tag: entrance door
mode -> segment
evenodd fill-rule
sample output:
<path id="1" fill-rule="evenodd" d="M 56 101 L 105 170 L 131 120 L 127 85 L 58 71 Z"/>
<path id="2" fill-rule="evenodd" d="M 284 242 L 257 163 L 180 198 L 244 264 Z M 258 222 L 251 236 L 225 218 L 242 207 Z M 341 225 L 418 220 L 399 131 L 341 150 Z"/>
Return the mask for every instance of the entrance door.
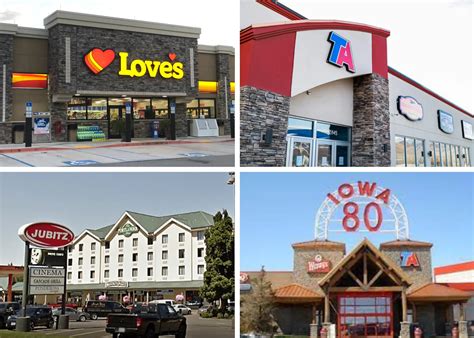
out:
<path id="1" fill-rule="evenodd" d="M 308 138 L 300 137 L 289 137 L 288 140 L 287 166 L 296 167 L 307 167 L 312 166 L 313 156 L 313 140 Z"/>
<path id="2" fill-rule="evenodd" d="M 326 141 L 318 140 L 317 143 L 317 164 L 315 164 L 319 167 L 329 167 L 334 166 L 333 159 L 333 154 L 334 142 L 332 141 Z"/>
<path id="3" fill-rule="evenodd" d="M 121 132 L 125 127 L 125 107 L 123 106 L 110 106 L 109 104 L 108 108 L 109 128 L 108 126 L 109 138 L 120 138 L 121 136 Z"/>
<path id="4" fill-rule="evenodd" d="M 336 167 L 345 167 L 349 166 L 349 146 L 347 145 L 342 145 L 336 144 L 336 148 L 335 163 Z"/>

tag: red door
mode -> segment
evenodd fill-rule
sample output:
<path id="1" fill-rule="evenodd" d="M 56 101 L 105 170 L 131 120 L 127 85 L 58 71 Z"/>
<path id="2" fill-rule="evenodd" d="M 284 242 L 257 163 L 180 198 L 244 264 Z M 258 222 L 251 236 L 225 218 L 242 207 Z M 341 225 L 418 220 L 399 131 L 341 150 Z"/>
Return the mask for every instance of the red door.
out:
<path id="1" fill-rule="evenodd" d="M 348 293 L 338 295 L 338 333 L 339 337 L 349 337 L 353 338 L 362 337 L 393 337 L 393 306 L 391 293 Z"/>

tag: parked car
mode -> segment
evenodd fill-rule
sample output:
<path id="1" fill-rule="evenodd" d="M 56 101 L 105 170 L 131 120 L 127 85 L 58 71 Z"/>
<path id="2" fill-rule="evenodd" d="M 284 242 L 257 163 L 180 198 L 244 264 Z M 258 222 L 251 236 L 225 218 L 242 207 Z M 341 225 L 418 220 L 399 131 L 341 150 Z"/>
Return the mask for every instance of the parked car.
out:
<path id="1" fill-rule="evenodd" d="M 191 308 L 190 308 L 185 305 L 181 304 L 177 304 L 172 307 L 175 309 L 176 313 L 177 312 L 184 315 L 189 314 L 191 314 L 192 311 Z"/>
<path id="2" fill-rule="evenodd" d="M 89 313 L 80 311 L 72 308 L 66 307 L 65 312 L 65 314 L 69 316 L 69 320 L 72 321 L 79 321 L 83 322 L 87 320 L 91 319 L 91 317 Z M 52 310 L 53 316 L 57 316 L 61 315 L 62 309 L 60 308 L 56 308 Z"/>
<path id="3" fill-rule="evenodd" d="M 54 320 L 51 308 L 44 306 L 27 306 L 26 315 L 30 317 L 30 326 L 31 330 L 38 326 L 45 326 L 48 328 L 52 328 L 54 325 Z M 7 321 L 7 325 L 6 325 L 9 330 L 12 330 L 16 328 L 16 322 L 18 317 L 23 315 L 22 313 L 23 309 L 17 311 L 14 315 L 9 316 Z"/>
<path id="4" fill-rule="evenodd" d="M 151 304 L 166 304 L 172 306 L 172 307 L 175 306 L 175 302 L 173 300 L 169 299 L 162 299 L 160 300 L 155 300 L 148 302 Z"/>
<path id="5" fill-rule="evenodd" d="M 172 306 L 162 303 L 150 303 L 138 313 L 124 314 L 113 313 L 108 315 L 107 319 L 106 332 L 111 333 L 114 338 L 127 336 L 151 338 L 163 335 L 173 335 L 177 338 L 185 338 L 187 329 L 186 318 L 176 312 Z"/>
<path id="6" fill-rule="evenodd" d="M 100 317 L 106 317 L 112 313 L 127 313 L 131 312 L 121 304 L 117 302 L 111 301 L 87 301 L 87 302 L 83 310 L 90 315 L 91 319 L 94 320 L 98 319 Z"/>
<path id="7" fill-rule="evenodd" d="M 214 307 L 210 304 L 206 305 L 201 306 L 198 310 L 198 313 L 211 312 L 213 308 Z"/>
<path id="8" fill-rule="evenodd" d="M 203 302 L 198 300 L 195 300 L 187 302 L 186 303 L 185 305 L 191 308 L 200 308 L 203 304 L 201 303 Z"/>
<path id="9" fill-rule="evenodd" d="M 10 315 L 15 314 L 16 311 L 20 309 L 20 304 L 17 302 L 0 302 L 0 329 L 6 328 L 5 327 L 7 320 Z"/>
<path id="10" fill-rule="evenodd" d="M 66 308 L 68 308 L 76 309 L 80 306 L 77 304 L 71 303 L 67 303 L 66 306 Z M 50 307 L 54 309 L 63 307 L 61 303 L 57 303 L 55 304 L 49 304 Z"/>

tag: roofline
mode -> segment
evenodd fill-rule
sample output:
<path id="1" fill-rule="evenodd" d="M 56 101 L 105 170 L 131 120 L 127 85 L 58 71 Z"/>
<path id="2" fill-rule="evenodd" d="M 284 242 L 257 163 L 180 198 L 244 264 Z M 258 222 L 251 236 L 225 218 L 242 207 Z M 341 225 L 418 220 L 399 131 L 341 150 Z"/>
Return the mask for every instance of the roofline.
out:
<path id="1" fill-rule="evenodd" d="M 15 25 L 17 24 L 0 23 L 0 34 L 12 35 L 16 37 L 32 38 L 43 39 L 48 39 L 48 31 L 45 29 L 26 27 Z"/>
<path id="2" fill-rule="evenodd" d="M 279 2 L 278 0 L 256 0 L 256 2 L 283 16 L 291 20 L 298 20 L 307 19 L 302 15 Z"/>
<path id="3" fill-rule="evenodd" d="M 474 114 L 469 113 L 469 112 L 437 94 L 431 90 L 402 73 L 389 66 L 388 67 L 388 73 L 393 75 L 406 82 L 423 91 L 439 100 L 472 118 Z"/>
<path id="4" fill-rule="evenodd" d="M 453 273 L 466 271 L 473 270 L 474 270 L 474 261 L 469 261 L 467 262 L 461 263 L 443 266 L 437 267 L 434 268 L 434 275 L 436 276 L 440 275 Z"/>
<path id="5" fill-rule="evenodd" d="M 382 248 L 389 248 L 403 246 L 425 247 L 431 248 L 434 244 L 427 242 L 415 241 L 407 240 L 394 240 L 396 241 L 391 241 L 382 243 L 381 242 L 379 246 L 382 250 Z M 407 242 L 412 242 L 410 243 L 405 243 Z M 401 243 L 404 242 L 403 244 Z"/>
<path id="6" fill-rule="evenodd" d="M 235 55 L 235 51 L 234 47 L 230 46 L 220 45 L 213 46 L 209 45 L 198 45 L 198 53 L 211 54 L 222 54 Z"/>
<path id="7" fill-rule="evenodd" d="M 264 39 L 285 34 L 301 31 L 312 30 L 336 29 L 356 31 L 368 33 L 386 38 L 390 35 L 390 31 L 385 29 L 360 23 L 336 20 L 299 20 L 293 21 L 267 24 L 257 25 L 252 25 L 241 30 L 240 35 L 240 44 L 253 40 Z"/>
<path id="8" fill-rule="evenodd" d="M 44 19 L 44 25 L 47 30 L 59 24 L 79 26 L 128 31 L 162 35 L 192 38 L 198 39 L 201 32 L 201 28 L 158 23 L 154 22 L 104 16 L 89 14 L 57 10 Z"/>
<path id="9" fill-rule="evenodd" d="M 103 240 L 94 234 L 88 229 L 84 229 L 79 235 L 80 236 L 75 237 L 74 242 L 73 240 L 72 245 L 75 245 L 83 235 L 88 234 L 95 238 L 96 239 L 100 242 L 104 241 Z"/>
<path id="10" fill-rule="evenodd" d="M 180 226 L 191 232 L 192 232 L 192 228 L 189 226 L 179 221 L 174 218 L 170 218 L 164 223 L 160 226 L 153 232 L 153 236 L 157 235 L 160 231 L 161 229 L 166 227 L 167 226 L 172 223 L 175 223 Z"/>
<path id="11" fill-rule="evenodd" d="M 117 226 L 118 224 L 126 215 L 138 225 L 142 231 L 148 235 L 149 233 L 139 222 L 130 215 L 128 211 L 125 211 L 119 219 L 112 227 L 106 235 L 105 237 L 104 235 L 104 240 L 108 240 L 107 239 Z"/>

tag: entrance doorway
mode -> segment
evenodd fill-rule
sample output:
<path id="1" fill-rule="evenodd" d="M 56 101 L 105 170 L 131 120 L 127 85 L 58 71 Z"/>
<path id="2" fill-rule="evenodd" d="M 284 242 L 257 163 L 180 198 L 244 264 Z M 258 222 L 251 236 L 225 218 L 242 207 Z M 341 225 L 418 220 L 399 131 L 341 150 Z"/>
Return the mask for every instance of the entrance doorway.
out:
<path id="1" fill-rule="evenodd" d="M 125 126 L 125 107 L 120 105 L 114 106 L 108 105 L 108 111 L 109 123 L 108 128 L 109 138 L 121 138 L 121 132 Z"/>
<path id="2" fill-rule="evenodd" d="M 357 294 L 346 294 L 338 296 L 338 329 L 339 337 L 368 337 L 372 338 L 379 337 L 392 337 L 393 308 L 392 303 L 392 295 L 389 293 L 359 293 Z"/>

